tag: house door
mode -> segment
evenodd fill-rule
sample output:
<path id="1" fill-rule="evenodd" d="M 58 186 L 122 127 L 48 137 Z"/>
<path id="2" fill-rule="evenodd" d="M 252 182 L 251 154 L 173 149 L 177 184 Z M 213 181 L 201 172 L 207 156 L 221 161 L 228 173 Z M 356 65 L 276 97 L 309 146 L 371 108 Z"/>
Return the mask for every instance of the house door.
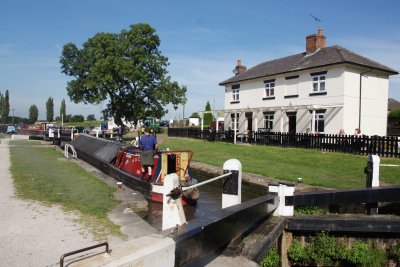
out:
<path id="1" fill-rule="evenodd" d="M 296 132 L 296 112 L 287 112 L 288 120 L 289 120 L 288 125 L 288 133 L 293 134 L 297 133 Z"/>
<path id="2" fill-rule="evenodd" d="M 246 112 L 245 115 L 247 119 L 247 129 L 248 131 L 252 131 L 252 117 L 253 113 L 251 112 Z"/>

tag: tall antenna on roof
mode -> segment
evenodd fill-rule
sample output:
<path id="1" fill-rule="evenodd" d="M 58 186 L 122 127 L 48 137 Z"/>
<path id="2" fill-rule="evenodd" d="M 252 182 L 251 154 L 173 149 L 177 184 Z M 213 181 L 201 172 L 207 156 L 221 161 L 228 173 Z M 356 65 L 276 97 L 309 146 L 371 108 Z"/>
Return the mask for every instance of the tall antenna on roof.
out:
<path id="1" fill-rule="evenodd" d="M 319 21 L 320 24 L 321 22 L 321 20 L 315 16 L 311 14 L 310 15 L 315 21 L 317 25 Z"/>

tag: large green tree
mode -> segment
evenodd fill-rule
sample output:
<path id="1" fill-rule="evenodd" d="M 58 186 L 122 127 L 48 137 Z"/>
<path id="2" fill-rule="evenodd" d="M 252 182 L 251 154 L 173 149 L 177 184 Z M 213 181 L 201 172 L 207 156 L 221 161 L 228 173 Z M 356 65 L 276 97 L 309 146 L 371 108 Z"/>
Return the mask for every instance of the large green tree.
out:
<path id="1" fill-rule="evenodd" d="M 36 105 L 31 105 L 29 111 L 29 123 L 32 124 L 36 122 L 38 118 L 38 109 Z"/>
<path id="2" fill-rule="evenodd" d="M 46 103 L 46 117 L 48 122 L 52 122 L 54 117 L 54 102 L 52 97 L 49 97 Z"/>
<path id="3" fill-rule="evenodd" d="M 107 102 L 106 108 L 102 111 L 104 119 L 113 117 L 117 125 L 122 125 L 122 119 L 135 123 L 139 120 L 148 116 L 161 117 L 167 113 L 166 105 L 171 103 L 176 110 L 178 105 L 186 102 L 186 86 L 180 87 L 177 82 L 173 82 L 166 69 L 169 64 L 167 57 L 163 56 L 159 50 L 160 40 L 156 33 L 154 28 L 147 24 L 135 24 L 130 26 L 130 30 L 123 30 L 119 33 L 99 33 L 86 41 L 80 50 L 73 42 L 64 45 L 60 61 L 62 73 L 74 78 L 67 85 L 67 91 L 70 98 L 76 103 L 81 102 L 85 103 L 98 104 L 103 101 Z"/>
<path id="4" fill-rule="evenodd" d="M 208 100 L 205 107 L 204 120 L 204 125 L 210 125 L 212 121 L 213 117 L 213 115 L 211 113 L 211 106 Z"/>
<path id="5" fill-rule="evenodd" d="M 0 92 L 0 122 L 3 123 L 8 123 L 9 117 L 10 108 L 9 99 L 9 92 L 7 89 L 4 95 L 4 97 Z"/>

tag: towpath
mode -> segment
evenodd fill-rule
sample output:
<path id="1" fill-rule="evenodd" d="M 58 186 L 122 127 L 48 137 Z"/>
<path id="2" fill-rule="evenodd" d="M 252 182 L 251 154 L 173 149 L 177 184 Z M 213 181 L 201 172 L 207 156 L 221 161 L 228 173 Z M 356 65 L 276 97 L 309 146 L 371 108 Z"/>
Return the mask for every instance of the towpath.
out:
<path id="1" fill-rule="evenodd" d="M 0 145 L 0 250 L 0 266 L 16 267 L 25 266 L 33 267 L 54 266 L 59 266 L 59 260 L 61 255 L 68 252 L 97 244 L 102 241 L 96 241 L 89 231 L 79 224 L 79 214 L 71 212 L 64 212 L 60 206 L 45 206 L 39 202 L 22 200 L 18 198 L 15 193 L 12 177 L 10 171 L 10 157 L 8 139 L 2 139 Z M 126 212 L 127 208 L 127 203 L 123 201 L 123 204 L 119 206 L 110 214 L 110 218 L 118 224 L 123 225 L 121 230 L 126 236 L 125 240 L 112 236 L 107 238 L 111 248 L 125 241 L 136 237 L 157 232 L 133 212 Z M 130 192 L 124 190 L 116 193 L 122 196 Z M 75 258 L 71 256 L 66 259 L 66 263 Z M 95 251 L 83 254 L 87 255 L 95 253 Z M 100 252 L 105 248 L 99 248 Z"/>

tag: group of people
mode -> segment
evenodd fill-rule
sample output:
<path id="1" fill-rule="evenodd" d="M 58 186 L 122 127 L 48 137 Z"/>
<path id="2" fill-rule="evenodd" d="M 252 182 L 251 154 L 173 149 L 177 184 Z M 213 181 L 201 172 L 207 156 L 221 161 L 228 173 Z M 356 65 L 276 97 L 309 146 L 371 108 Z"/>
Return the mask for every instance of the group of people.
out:
<path id="1" fill-rule="evenodd" d="M 358 137 L 362 136 L 361 131 L 359 128 L 356 128 L 354 132 L 354 136 L 357 137 Z M 339 136 L 344 136 L 346 135 L 344 130 L 342 127 L 339 131 Z"/>
<path id="2" fill-rule="evenodd" d="M 361 131 L 359 128 L 356 128 L 354 134 L 355 137 L 359 137 L 362 136 Z M 346 134 L 343 128 L 342 127 L 339 131 L 338 135 L 341 136 L 345 136 Z M 306 134 L 311 134 L 311 129 L 309 128 L 306 129 Z"/>

